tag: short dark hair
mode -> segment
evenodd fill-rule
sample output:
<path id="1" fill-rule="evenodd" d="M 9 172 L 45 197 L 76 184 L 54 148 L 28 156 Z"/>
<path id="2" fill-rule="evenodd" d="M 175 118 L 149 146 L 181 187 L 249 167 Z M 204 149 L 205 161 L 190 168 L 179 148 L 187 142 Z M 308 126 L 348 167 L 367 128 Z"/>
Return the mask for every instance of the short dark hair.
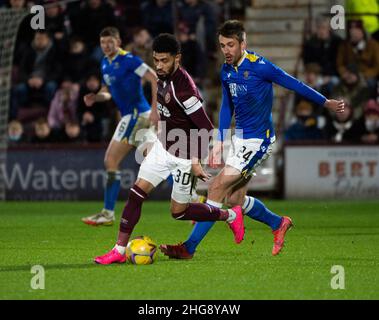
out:
<path id="1" fill-rule="evenodd" d="M 120 39 L 120 33 L 118 29 L 114 27 L 105 27 L 100 33 L 100 37 L 106 37 L 108 36 Z"/>
<path id="2" fill-rule="evenodd" d="M 244 41 L 245 39 L 245 29 L 242 22 L 237 20 L 228 20 L 222 24 L 218 30 L 218 35 L 229 38 L 235 38 L 240 42 Z"/>
<path id="3" fill-rule="evenodd" d="M 39 29 L 35 31 L 34 36 L 38 34 L 42 35 L 46 35 L 47 37 L 52 38 L 51 33 L 44 29 Z"/>
<path id="4" fill-rule="evenodd" d="M 159 35 L 154 39 L 152 47 L 153 51 L 154 51 L 158 53 L 169 53 L 174 56 L 180 53 L 181 52 L 181 48 L 180 44 L 174 35 L 168 33 L 164 33 Z"/>
<path id="5" fill-rule="evenodd" d="M 39 117 L 34 123 L 34 125 L 39 125 L 48 124 L 47 118 L 45 117 Z"/>

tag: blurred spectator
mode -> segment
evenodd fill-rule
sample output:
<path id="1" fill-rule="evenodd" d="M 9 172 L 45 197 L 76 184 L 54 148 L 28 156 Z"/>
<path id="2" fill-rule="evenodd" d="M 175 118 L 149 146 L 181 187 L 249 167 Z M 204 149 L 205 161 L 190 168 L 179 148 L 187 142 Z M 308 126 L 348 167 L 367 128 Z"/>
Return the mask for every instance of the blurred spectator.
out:
<path id="1" fill-rule="evenodd" d="M 81 131 L 79 123 L 75 121 L 70 121 L 65 124 L 63 136 L 61 142 L 68 143 L 80 143 L 84 142 L 81 133 Z"/>
<path id="2" fill-rule="evenodd" d="M 285 135 L 285 140 L 288 141 L 314 140 L 318 140 L 323 139 L 323 132 L 318 128 L 317 123 L 317 118 L 314 113 L 314 109 L 312 104 L 307 101 L 303 100 L 298 104 L 296 105 L 295 110 L 296 119 L 294 123 L 286 130 Z"/>
<path id="3" fill-rule="evenodd" d="M 214 12 L 216 26 L 219 26 L 223 21 L 228 19 L 232 17 L 229 16 L 230 11 L 232 8 L 232 4 L 231 2 L 226 4 L 224 0 L 213 0 L 215 1 L 210 1 L 208 2 L 211 7 L 213 12 Z M 245 9 L 243 14 L 245 15 Z"/>
<path id="4" fill-rule="evenodd" d="M 149 31 L 153 38 L 162 33 L 174 33 L 173 22 L 172 5 L 171 1 L 167 0 L 146 0 L 141 5 L 141 11 L 143 19 L 143 24 Z"/>
<path id="5" fill-rule="evenodd" d="M 321 74 L 321 66 L 315 63 L 310 63 L 304 66 L 304 81 L 307 85 L 325 95 L 325 96 L 329 96 L 330 92 L 329 91 L 329 86 L 324 83 L 324 79 Z M 325 108 L 322 107 L 305 99 L 304 97 L 296 93 L 295 95 L 294 104 L 296 107 L 300 102 L 304 101 L 312 105 L 313 109 L 313 113 L 318 116 L 325 115 Z"/>
<path id="6" fill-rule="evenodd" d="M 57 131 L 52 130 L 49 126 L 46 118 L 39 118 L 34 124 L 34 134 L 31 140 L 32 143 L 54 143 L 59 141 L 59 136 L 57 132 Z"/>
<path id="7" fill-rule="evenodd" d="M 316 24 L 316 31 L 309 40 L 305 41 L 303 48 L 303 61 L 304 65 L 311 63 L 317 63 L 321 68 L 321 74 L 324 78 L 324 83 L 327 83 L 331 81 L 334 83 L 338 83 L 336 62 L 337 58 L 337 51 L 342 39 L 332 32 L 330 25 L 330 19 L 326 17 L 317 17 Z"/>
<path id="8" fill-rule="evenodd" d="M 368 38 L 363 28 L 362 20 L 352 20 L 348 22 L 348 39 L 341 43 L 338 51 L 337 62 L 338 71 L 341 77 L 345 77 L 349 70 L 354 69 L 358 70 L 364 77 L 370 88 L 376 88 L 376 79 L 379 74 L 379 45 L 375 40 Z"/>
<path id="9" fill-rule="evenodd" d="M 346 7 L 346 13 L 356 18 L 363 20 L 364 27 L 370 34 L 377 35 L 379 28 L 379 22 L 378 18 L 379 10 L 379 2 L 376 0 L 346 0 L 345 9 Z M 356 14 L 356 16 L 353 15 Z"/>
<path id="10" fill-rule="evenodd" d="M 314 89 L 326 95 L 329 95 L 329 89 L 322 74 L 322 68 L 319 64 L 315 63 L 310 63 L 304 66 L 304 79 L 305 83 Z"/>
<path id="11" fill-rule="evenodd" d="M 41 30 L 35 33 L 34 39 L 30 47 L 25 52 L 20 62 L 19 73 L 19 83 L 13 88 L 12 98 L 11 117 L 16 118 L 19 108 L 28 108 L 33 103 L 37 103 L 47 108 L 54 94 L 61 76 L 61 68 L 59 56 L 48 33 Z"/>
<path id="12" fill-rule="evenodd" d="M 84 81 L 87 75 L 92 73 L 98 70 L 99 66 L 97 61 L 88 56 L 85 44 L 80 38 L 76 37 L 72 37 L 69 42 L 69 51 L 64 60 L 64 65 L 63 76 L 70 79 L 74 82 L 80 84 Z"/>
<path id="13" fill-rule="evenodd" d="M 98 61 L 102 59 L 103 55 L 99 43 L 99 35 L 102 29 L 108 26 L 116 26 L 116 19 L 111 6 L 101 0 L 87 0 L 83 8 L 80 9 L 79 12 L 72 15 L 71 20 L 72 34 L 81 38 L 85 43 L 92 57 Z"/>
<path id="14" fill-rule="evenodd" d="M 206 1 L 200 0 L 182 0 L 179 4 L 178 12 L 179 17 L 179 21 L 185 23 L 188 27 L 190 36 L 197 39 L 201 46 L 204 42 L 204 48 L 206 52 L 213 56 L 215 55 L 216 47 L 216 13 L 211 6 Z M 202 20 L 203 26 L 198 25 Z M 205 34 L 200 34 L 203 32 Z"/>
<path id="15" fill-rule="evenodd" d="M 352 143 L 356 141 L 358 134 L 355 127 L 353 126 L 354 122 L 353 113 L 353 109 L 350 103 L 343 97 L 339 97 L 338 99 L 345 99 L 345 108 L 343 113 L 331 113 L 330 119 L 325 127 L 325 135 L 328 140 L 332 141 L 337 143 L 348 142 Z"/>
<path id="16" fill-rule="evenodd" d="M 65 42 L 67 35 L 65 24 L 65 18 L 64 11 L 58 0 L 46 0 L 45 3 L 47 6 L 45 12 L 46 13 L 45 24 L 46 29 L 52 36 L 56 44 L 58 44 L 60 48 L 64 48 Z"/>
<path id="17" fill-rule="evenodd" d="M 126 46 L 126 50 L 131 52 L 135 55 L 139 56 L 143 61 L 153 68 L 154 66 L 153 62 L 152 49 L 152 39 L 150 34 L 146 28 L 136 27 L 133 32 L 133 39 L 131 43 Z M 142 78 L 143 90 L 144 94 L 146 98 L 149 103 L 151 102 L 151 87 L 149 82 Z"/>
<path id="18" fill-rule="evenodd" d="M 32 15 L 30 14 L 24 18 L 20 24 L 17 34 L 15 50 L 14 57 L 14 61 L 17 66 L 22 54 L 28 46 L 33 39 L 34 31 L 30 26 Z M 9 0 L 9 7 L 15 9 L 19 10 L 26 9 L 27 5 L 27 0 Z"/>
<path id="19" fill-rule="evenodd" d="M 23 127 L 20 121 L 14 120 L 8 123 L 8 146 L 16 145 L 23 142 L 26 142 L 26 136 L 25 136 Z"/>
<path id="20" fill-rule="evenodd" d="M 379 144 L 379 103 L 373 99 L 369 101 L 365 107 L 364 113 L 364 117 L 357 121 L 357 126 L 356 130 L 359 132 L 360 142 L 367 144 Z"/>
<path id="21" fill-rule="evenodd" d="M 76 84 L 74 84 L 70 81 L 63 81 L 59 89 L 56 93 L 51 103 L 48 115 L 48 123 L 51 129 L 62 129 L 67 122 L 77 121 L 77 106 L 79 91 L 79 86 Z"/>
<path id="22" fill-rule="evenodd" d="M 153 65 L 152 51 L 152 38 L 149 32 L 146 28 L 138 27 L 134 29 L 132 36 L 132 42 L 127 45 L 125 49 L 130 52 L 131 52 L 135 55 L 139 56 L 143 61 L 151 67 L 155 66 Z"/>
<path id="23" fill-rule="evenodd" d="M 137 26 L 141 26 L 143 25 L 142 20 L 143 22 L 143 19 L 141 11 L 141 4 L 144 0 L 127 0 L 129 1 L 122 0 L 118 0 L 115 2 L 120 3 L 122 3 L 123 8 L 123 12 L 122 13 L 117 4 L 115 8 L 115 12 L 116 16 L 121 13 L 120 20 L 120 24 L 126 28 L 126 29 L 130 29 L 135 27 Z"/>
<path id="24" fill-rule="evenodd" d="M 362 116 L 364 103 L 366 103 L 370 96 L 370 91 L 365 80 L 361 74 L 357 70 L 346 68 L 347 72 L 342 75 L 340 84 L 333 90 L 333 96 L 339 96 L 350 101 L 353 111 L 352 115 L 354 119 L 358 119 Z"/>
<path id="25" fill-rule="evenodd" d="M 26 8 L 26 0 L 11 0 L 7 1 L 9 5 L 9 7 L 15 9 L 19 9 Z"/>
<path id="26" fill-rule="evenodd" d="M 105 111 L 107 107 L 107 102 L 99 103 L 101 102 L 96 103 L 91 107 L 87 107 L 84 102 L 84 96 L 89 93 L 96 93 L 100 90 L 101 84 L 99 76 L 95 75 L 90 75 L 87 79 L 84 85 L 81 87 L 77 112 L 78 112 L 78 118 L 83 133 L 83 137 L 89 142 L 97 142 L 101 141 L 103 132 L 102 123 Z"/>
<path id="27" fill-rule="evenodd" d="M 125 16 L 126 5 L 126 1 L 122 0 L 106 0 L 107 4 L 108 4 L 111 6 L 115 16 L 118 17 L 122 17 L 124 14 Z M 130 1 L 131 0 L 127 1 L 130 2 Z"/>
<path id="28" fill-rule="evenodd" d="M 189 30 L 187 26 L 182 23 L 178 28 L 178 39 L 181 44 L 182 59 L 181 61 L 183 66 L 189 73 L 193 77 L 196 84 L 201 86 L 201 81 L 205 74 L 205 65 L 204 54 L 196 40 L 192 39 L 189 34 Z"/>

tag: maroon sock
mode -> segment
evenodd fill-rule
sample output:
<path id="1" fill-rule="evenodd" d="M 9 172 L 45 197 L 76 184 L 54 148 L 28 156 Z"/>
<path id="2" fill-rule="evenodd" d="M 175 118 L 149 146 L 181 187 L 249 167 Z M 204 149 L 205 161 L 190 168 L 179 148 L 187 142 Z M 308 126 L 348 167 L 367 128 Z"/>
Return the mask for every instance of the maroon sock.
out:
<path id="1" fill-rule="evenodd" d="M 124 208 L 120 224 L 119 233 L 117 244 L 119 245 L 126 246 L 128 242 L 130 236 L 141 215 L 141 210 L 143 202 L 147 197 L 146 193 L 135 184 L 130 190 L 128 199 Z"/>
<path id="2" fill-rule="evenodd" d="M 222 220 L 224 221 L 228 219 L 229 215 L 228 211 L 205 204 L 199 203 L 190 203 L 188 207 L 183 212 L 179 213 L 173 213 L 172 215 L 175 219 L 180 220 L 208 221 L 215 221 Z"/>

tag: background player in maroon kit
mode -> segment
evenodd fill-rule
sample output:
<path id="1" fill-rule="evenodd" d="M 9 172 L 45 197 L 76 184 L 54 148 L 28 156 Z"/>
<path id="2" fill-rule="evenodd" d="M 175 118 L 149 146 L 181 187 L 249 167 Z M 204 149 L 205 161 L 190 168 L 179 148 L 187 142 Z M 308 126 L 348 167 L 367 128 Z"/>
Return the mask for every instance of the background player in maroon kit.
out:
<path id="1" fill-rule="evenodd" d="M 153 53 L 154 63 L 158 77 L 158 108 L 161 118 L 158 134 L 159 139 L 155 142 L 151 150 L 141 165 L 137 180 L 129 193 L 129 197 L 122 214 L 117 242 L 114 248 L 106 254 L 95 258 L 95 262 L 101 264 L 122 263 L 126 261 L 126 247 L 132 232 L 140 217 L 143 202 L 151 191 L 171 174 L 174 180 L 171 198 L 171 215 L 178 220 L 213 221 L 227 221 L 234 235 L 235 242 L 239 243 L 243 240 L 244 230 L 242 211 L 240 206 L 227 210 L 212 207 L 206 204 L 196 203 L 190 203 L 191 197 L 197 178 L 204 180 L 210 179 L 210 175 L 203 170 L 199 160 L 205 156 L 207 152 L 199 152 L 199 130 L 205 130 L 207 142 L 213 127 L 202 106 L 202 100 L 193 80 L 185 70 L 180 67 L 180 45 L 173 35 L 167 34 L 162 34 L 153 41 Z"/>

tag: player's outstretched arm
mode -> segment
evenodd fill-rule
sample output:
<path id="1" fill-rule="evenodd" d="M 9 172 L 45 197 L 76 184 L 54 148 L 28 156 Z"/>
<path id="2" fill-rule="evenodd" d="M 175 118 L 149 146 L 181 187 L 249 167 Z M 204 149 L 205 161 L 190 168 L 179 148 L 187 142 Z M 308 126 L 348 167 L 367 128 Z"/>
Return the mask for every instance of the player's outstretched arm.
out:
<path id="1" fill-rule="evenodd" d="M 308 99 L 313 102 L 323 106 L 334 112 L 338 113 L 342 113 L 344 110 L 344 100 L 338 100 L 328 99 L 320 93 L 304 83 L 297 79 L 291 76 L 278 67 L 268 62 L 264 65 L 263 69 L 266 73 L 265 74 L 270 80 L 286 88 L 294 91 Z"/>
<path id="2" fill-rule="evenodd" d="M 103 85 L 97 94 L 91 93 L 88 94 L 84 96 L 84 101 L 87 107 L 89 107 L 93 106 L 94 103 L 98 102 L 102 102 L 107 101 L 111 99 L 111 95 L 108 90 L 108 88 L 104 85 Z"/>
<path id="3" fill-rule="evenodd" d="M 290 75 L 283 70 L 266 59 L 261 59 L 262 63 L 257 64 L 258 70 L 261 75 L 264 79 L 275 83 L 285 88 L 293 91 L 297 93 L 311 101 L 319 105 L 324 105 L 327 99 L 320 93 L 304 83 L 298 79 Z"/>

